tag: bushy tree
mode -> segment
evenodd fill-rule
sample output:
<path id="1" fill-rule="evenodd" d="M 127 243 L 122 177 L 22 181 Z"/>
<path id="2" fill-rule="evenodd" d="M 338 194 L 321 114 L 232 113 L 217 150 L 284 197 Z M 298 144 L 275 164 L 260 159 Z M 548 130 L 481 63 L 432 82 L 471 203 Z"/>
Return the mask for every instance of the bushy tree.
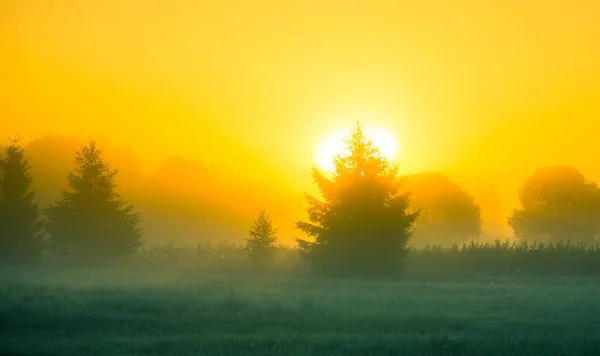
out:
<path id="1" fill-rule="evenodd" d="M 399 194 L 400 185 L 397 179 L 398 168 L 382 156 L 371 140 L 366 137 L 358 121 L 345 142 L 346 150 L 334 158 L 334 172 L 329 178 L 313 167 L 312 176 L 321 193 L 323 200 L 307 195 L 309 222 L 297 222 L 295 226 L 315 241 L 297 239 L 298 245 L 310 260 L 314 272 L 327 275 L 348 276 L 359 276 L 363 275 L 376 276 L 393 275 L 400 270 L 410 235 L 410 229 L 419 213 L 409 213 L 409 194 Z"/>
<path id="2" fill-rule="evenodd" d="M 109 261 L 132 254 L 142 244 L 142 230 L 138 227 L 140 220 L 140 214 L 133 212 L 134 207 L 125 203 L 116 190 L 114 179 L 118 171 L 114 169 L 103 159 L 101 150 L 97 147 L 95 142 L 91 141 L 88 145 L 83 145 L 77 153 L 75 160 L 76 168 L 68 174 L 69 189 L 62 192 L 60 199 L 50 206 L 47 211 L 48 224 L 47 229 L 51 236 L 52 242 L 57 251 L 71 253 L 77 262 L 96 263 Z"/>
<path id="3" fill-rule="evenodd" d="M 43 251 L 42 224 L 39 206 L 35 198 L 35 192 L 32 188 L 33 175 L 30 173 L 29 160 L 24 149 L 19 143 L 19 139 L 14 139 L 4 148 L 0 154 L 0 263 L 18 264 L 35 262 L 40 257 Z"/>
<path id="4" fill-rule="evenodd" d="M 277 229 L 273 228 L 271 218 L 265 209 L 263 209 L 253 223 L 249 231 L 249 236 L 246 240 L 245 248 L 249 253 L 251 263 L 257 267 L 264 267 L 271 263 L 273 257 L 275 245 L 274 245 L 277 240 Z"/>
<path id="5" fill-rule="evenodd" d="M 522 208 L 514 210 L 509 219 L 509 224 L 518 238 L 531 241 L 535 240 L 539 242 L 577 241 L 585 243 L 593 243 L 600 234 L 600 191 L 594 182 L 586 181 L 582 173 L 572 167 L 564 166 L 557 166 L 539 169 L 527 179 L 519 191 L 519 197 Z"/>
<path id="6" fill-rule="evenodd" d="M 459 186 L 441 173 L 433 172 L 424 172 L 406 176 L 403 180 L 403 191 L 410 192 L 411 200 L 411 207 L 413 211 L 419 211 L 419 217 L 415 222 L 411 244 L 420 248 L 428 244 L 446 245 L 459 244 L 468 240 L 476 239 L 480 236 L 481 228 L 480 210 L 473 197 Z"/>

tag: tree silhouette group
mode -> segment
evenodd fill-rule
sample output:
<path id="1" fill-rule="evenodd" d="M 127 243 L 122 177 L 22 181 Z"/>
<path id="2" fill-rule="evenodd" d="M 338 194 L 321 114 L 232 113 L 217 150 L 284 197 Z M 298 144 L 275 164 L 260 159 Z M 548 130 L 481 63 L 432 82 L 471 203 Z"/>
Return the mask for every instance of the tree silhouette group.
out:
<path id="1" fill-rule="evenodd" d="M 37 260 L 42 251 L 61 254 L 78 265 L 104 263 L 129 255 L 142 245 L 142 232 L 138 225 L 141 217 L 133 211 L 134 207 L 126 204 L 115 190 L 114 176 L 118 173 L 102 158 L 102 152 L 93 141 L 81 147 L 75 158 L 76 168 L 67 174 L 69 189 L 62 192 L 61 197 L 44 211 L 45 220 L 41 220 L 42 214 L 34 197 L 35 193 L 31 187 L 33 177 L 29 170 L 29 159 L 16 139 L 6 148 L 0 160 L 0 237 L 3 262 L 18 264 L 26 263 Z"/>
<path id="2" fill-rule="evenodd" d="M 297 239 L 297 248 L 307 260 L 315 273 L 333 276 L 393 276 L 402 270 L 406 254 L 411 246 L 425 247 L 445 242 L 458 244 L 477 239 L 481 233 L 481 220 L 479 207 L 470 194 L 440 173 L 423 173 L 401 176 L 398 167 L 382 156 L 357 122 L 345 141 L 346 149 L 334 158 L 334 170 L 329 174 L 313 168 L 312 176 L 320 191 L 320 197 L 306 195 L 308 221 L 298 221 L 295 227 L 307 235 L 308 239 Z M 68 184 L 58 199 L 42 209 L 37 201 L 28 154 L 16 138 L 0 150 L 0 262 L 7 264 L 29 264 L 37 262 L 49 255 L 59 256 L 64 261 L 77 265 L 109 263 L 129 257 L 143 246 L 142 216 L 118 194 L 115 179 L 118 173 L 105 158 L 94 140 L 84 144 L 77 150 L 73 164 L 65 179 Z M 548 242 L 574 241 L 592 244 L 598 241 L 600 230 L 600 189 L 574 168 L 558 166 L 538 169 L 519 190 L 521 208 L 515 209 L 507 221 L 520 241 Z M 267 211 L 262 210 L 251 226 L 245 245 L 252 266 L 262 269 L 272 266 L 277 232 Z"/>

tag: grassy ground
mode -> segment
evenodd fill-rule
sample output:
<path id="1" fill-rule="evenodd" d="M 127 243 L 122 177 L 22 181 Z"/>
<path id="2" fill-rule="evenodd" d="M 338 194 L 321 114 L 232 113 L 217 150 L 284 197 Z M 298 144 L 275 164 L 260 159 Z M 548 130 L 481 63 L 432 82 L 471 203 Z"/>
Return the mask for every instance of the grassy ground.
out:
<path id="1" fill-rule="evenodd" d="M 371 281 L 331 281 L 275 277 L 265 278 L 201 276 L 191 273 L 148 273 L 128 271 L 82 271 L 54 272 L 25 269 L 0 270 L 0 354 L 25 355 L 323 355 L 600 355 L 600 278 L 506 276 L 492 280 L 485 277 L 437 280 Z"/>

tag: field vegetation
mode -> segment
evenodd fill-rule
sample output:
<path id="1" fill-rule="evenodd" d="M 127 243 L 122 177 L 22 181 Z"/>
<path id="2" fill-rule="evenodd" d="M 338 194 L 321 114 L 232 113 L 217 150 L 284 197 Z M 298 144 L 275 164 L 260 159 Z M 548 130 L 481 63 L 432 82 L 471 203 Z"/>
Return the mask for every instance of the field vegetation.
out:
<path id="1" fill-rule="evenodd" d="M 320 279 L 297 276 L 256 276 L 226 273 L 188 273 L 184 271 L 96 270 L 2 269 L 0 296 L 0 353 L 15 355 L 336 355 L 597 355 L 600 351 L 600 310 L 596 307 L 600 292 L 600 278 L 579 276 L 529 276 L 521 275 L 406 278 L 400 280 Z"/>

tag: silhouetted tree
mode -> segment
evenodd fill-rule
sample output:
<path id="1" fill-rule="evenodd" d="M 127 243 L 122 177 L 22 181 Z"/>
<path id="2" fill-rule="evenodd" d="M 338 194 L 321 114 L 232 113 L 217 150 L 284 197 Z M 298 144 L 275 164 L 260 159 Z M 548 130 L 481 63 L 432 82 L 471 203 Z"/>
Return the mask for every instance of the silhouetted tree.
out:
<path id="1" fill-rule="evenodd" d="M 59 252 L 70 252 L 77 262 L 87 262 L 92 263 L 103 262 L 129 255 L 142 245 L 142 232 L 138 225 L 140 221 L 140 215 L 133 212 L 134 206 L 126 204 L 115 190 L 116 186 L 114 180 L 117 170 L 111 169 L 110 165 L 102 159 L 102 151 L 98 149 L 95 142 L 91 142 L 81 147 L 76 156 L 75 160 L 76 168 L 68 174 L 68 181 L 70 189 L 63 191 L 60 199 L 48 208 L 47 214 L 48 220 L 47 228 L 52 238 L 53 245 Z"/>
<path id="2" fill-rule="evenodd" d="M 13 139 L 0 155 L 0 261 L 4 263 L 31 263 L 40 258 L 43 251 L 43 239 L 42 231 L 43 227 L 40 217 L 40 211 L 38 203 L 35 199 L 35 191 L 31 188 L 33 176 L 30 172 L 29 161 L 24 149 L 19 143 L 19 139 Z"/>
<path id="3" fill-rule="evenodd" d="M 531 241 L 535 240 L 539 242 L 555 242 L 568 240 L 589 243 L 593 242 L 600 235 L 600 191 L 594 182 L 588 182 L 581 173 L 572 167 L 564 166 L 559 166 L 539 169 L 527 179 L 519 191 L 519 197 L 522 209 L 515 209 L 509 220 L 509 224 L 512 228 L 516 237 Z"/>
<path id="4" fill-rule="evenodd" d="M 50 204 L 60 197 L 61 192 L 68 188 L 67 182 L 64 178 L 69 172 L 75 168 L 74 159 L 79 148 L 87 143 L 84 139 L 72 136 L 52 135 L 45 135 L 30 141 L 26 149 L 29 153 L 31 169 L 36 178 L 34 184 L 38 198 L 42 206 Z M 103 149 L 103 154 L 110 158 L 112 165 L 120 167 L 119 174 L 115 177 L 119 192 L 129 195 L 135 195 L 137 199 L 142 195 L 140 190 L 146 188 L 141 164 L 138 158 L 133 153 L 126 149 L 121 149 L 113 145 L 107 140 L 96 141 L 96 146 Z"/>
<path id="5" fill-rule="evenodd" d="M 315 241 L 297 240 L 299 246 L 309 259 L 315 272 L 322 274 L 355 276 L 364 275 L 393 275 L 400 270 L 410 235 L 410 229 L 419 213 L 408 213 L 409 203 L 409 194 L 398 194 L 400 186 L 397 176 L 398 168 L 381 156 L 379 151 L 365 135 L 358 121 L 346 142 L 346 152 L 337 155 L 334 160 L 335 169 L 331 178 L 326 177 L 316 169 L 312 170 L 312 175 L 320 190 L 323 200 L 307 195 L 309 222 L 297 222 L 296 227 L 315 239 Z"/>
<path id="6" fill-rule="evenodd" d="M 478 238 L 480 234 L 481 222 L 479 207 L 475 203 L 473 197 L 441 173 L 430 172 L 410 175 L 406 176 L 403 181 L 403 191 L 410 192 L 411 200 L 411 210 L 419 212 L 419 217 L 415 223 L 413 231 L 412 244 L 420 247 L 430 244 L 445 245 L 464 242 L 464 241 Z"/>
<path id="7" fill-rule="evenodd" d="M 250 230 L 248 231 L 250 236 L 246 240 L 245 250 L 249 251 L 250 260 L 253 265 L 260 268 L 265 267 L 272 261 L 275 246 L 277 229 L 273 228 L 271 218 L 265 209 L 263 209 L 254 221 Z"/>

